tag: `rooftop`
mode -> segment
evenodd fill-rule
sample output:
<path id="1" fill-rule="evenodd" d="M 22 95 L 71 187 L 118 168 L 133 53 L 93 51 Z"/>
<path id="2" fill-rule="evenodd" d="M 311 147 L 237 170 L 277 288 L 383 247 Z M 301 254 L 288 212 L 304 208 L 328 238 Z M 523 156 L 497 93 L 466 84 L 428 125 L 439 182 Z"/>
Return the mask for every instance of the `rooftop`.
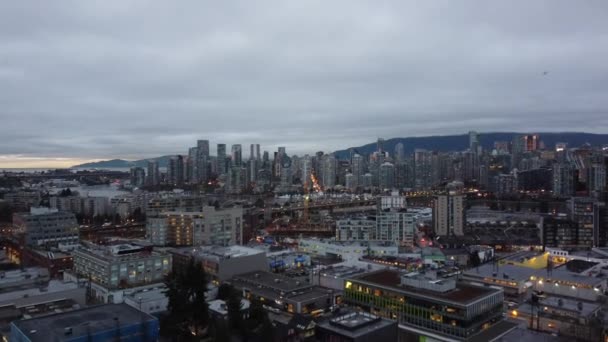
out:
<path id="1" fill-rule="evenodd" d="M 224 300 L 216 299 L 218 300 L 209 301 L 208 304 L 209 310 L 220 314 L 224 316 L 228 314 L 226 303 Z M 248 310 L 250 306 L 250 301 L 246 299 L 241 299 L 241 310 Z"/>
<path id="2" fill-rule="evenodd" d="M 117 322 L 122 326 L 137 324 L 145 320 L 147 322 L 156 320 L 157 319 L 126 304 L 107 304 L 85 308 L 59 314 L 12 322 L 31 342 L 61 341 L 86 336 L 89 332 L 93 333 L 116 329 Z M 66 328 L 71 328 L 71 334 L 66 337 Z"/>
<path id="3" fill-rule="evenodd" d="M 260 254 L 264 254 L 264 251 L 259 249 L 236 245 L 230 246 L 213 246 L 191 247 L 174 248 L 170 251 L 173 253 L 185 256 L 206 257 L 214 257 L 220 259 L 236 258 Z"/>
<path id="4" fill-rule="evenodd" d="M 374 331 L 393 325 L 394 325 L 396 329 L 397 323 L 365 312 L 353 312 L 345 314 L 317 324 L 321 328 L 335 332 L 343 336 L 347 336 L 353 338 L 360 336 L 373 334 Z"/>
<path id="5" fill-rule="evenodd" d="M 33 286 L 19 290 L 12 291 L 4 293 L 0 293 L 0 304 L 11 301 L 28 297 L 33 297 L 46 294 L 71 290 L 77 289 L 79 285 L 74 282 L 65 282 L 57 280 L 52 280 L 44 286 Z"/>
<path id="6" fill-rule="evenodd" d="M 239 275 L 234 277 L 233 280 L 235 280 L 270 288 L 273 290 L 286 293 L 305 289 L 312 286 L 309 284 L 304 284 L 297 280 L 278 274 L 260 271 L 256 271 Z"/>
<path id="7" fill-rule="evenodd" d="M 360 276 L 354 277 L 354 279 L 372 284 L 375 284 L 401 291 L 405 291 L 409 292 L 413 295 L 428 297 L 434 299 L 452 302 L 459 304 L 465 305 L 489 295 L 501 291 L 493 288 L 476 286 L 462 283 L 457 283 L 455 289 L 445 292 L 436 292 L 424 288 L 402 285 L 401 280 L 401 273 L 393 270 L 381 270 L 374 272 L 365 274 Z"/>
<path id="8" fill-rule="evenodd" d="M 146 302 L 161 299 L 166 297 L 165 292 L 167 288 L 164 284 L 157 284 L 156 286 L 150 287 L 146 287 L 130 293 L 126 295 L 129 298 L 135 302 L 137 302 L 141 299 L 142 302 Z"/>
<path id="9" fill-rule="evenodd" d="M 32 267 L 23 269 L 8 271 L 0 271 L 0 288 L 5 287 L 11 286 L 18 283 L 26 281 L 33 283 L 38 279 L 47 280 L 48 282 L 49 274 L 48 269 L 39 267 Z"/>

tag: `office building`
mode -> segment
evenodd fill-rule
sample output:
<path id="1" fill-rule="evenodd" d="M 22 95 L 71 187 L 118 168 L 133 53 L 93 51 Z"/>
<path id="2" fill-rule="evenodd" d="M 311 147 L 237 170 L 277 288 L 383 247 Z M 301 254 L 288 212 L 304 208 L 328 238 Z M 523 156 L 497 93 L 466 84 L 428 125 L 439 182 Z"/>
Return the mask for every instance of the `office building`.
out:
<path id="1" fill-rule="evenodd" d="M 9 192 L 5 194 L 3 198 L 9 205 L 15 211 L 29 211 L 31 207 L 36 207 L 40 205 L 41 197 L 39 191 L 18 191 L 14 192 Z"/>
<path id="2" fill-rule="evenodd" d="M 98 284 L 108 288 L 124 288 L 153 283 L 162 282 L 164 278 L 171 270 L 171 256 L 167 253 L 155 251 L 150 247 L 144 247 L 137 245 L 124 243 L 106 246 L 96 245 L 91 243 L 73 251 L 74 273 L 80 277 L 88 278 Z"/>
<path id="3" fill-rule="evenodd" d="M 28 246 L 34 246 L 57 247 L 59 243 L 66 244 L 76 244 L 79 240 L 78 225 L 74 213 L 65 212 L 47 208 L 36 208 L 32 207 L 29 213 L 17 213 L 13 214 L 14 233 Z"/>
<path id="4" fill-rule="evenodd" d="M 311 175 L 313 171 L 312 168 L 312 159 L 310 155 L 307 154 L 302 157 L 300 170 L 301 168 L 301 175 L 300 179 L 303 187 L 306 189 L 310 189 L 312 188 L 311 179 Z"/>
<path id="5" fill-rule="evenodd" d="M 381 270 L 352 277 L 345 282 L 344 299 L 347 303 L 365 308 L 373 314 L 382 317 L 397 320 L 401 328 L 409 332 L 412 338 L 425 338 L 429 337 L 439 340 L 465 340 L 483 331 L 491 328 L 493 324 L 502 320 L 503 302 L 504 298 L 502 289 L 471 285 L 446 278 L 438 278 L 431 272 L 426 274 L 412 273 L 403 274 L 393 270 Z"/>
<path id="6" fill-rule="evenodd" d="M 354 218 L 342 219 L 336 221 L 336 241 L 371 241 L 375 235 L 376 225 L 376 219 L 364 217 L 357 218 L 353 217 Z"/>
<path id="7" fill-rule="evenodd" d="M 450 235 L 459 236 L 464 236 L 464 229 L 466 221 L 465 208 L 465 196 L 458 194 L 445 194 L 436 196 L 434 200 L 433 217 L 433 225 L 435 233 L 440 236 L 446 236 Z"/>
<path id="8" fill-rule="evenodd" d="M 308 283 L 275 273 L 259 271 L 256 271 L 234 276 L 229 282 L 233 286 L 242 293 L 244 298 L 250 300 L 254 298 L 260 300 L 269 307 L 285 312 L 296 314 L 310 314 L 318 310 L 322 312 L 336 304 L 339 299 L 339 293 L 334 290 L 312 285 Z"/>
<path id="9" fill-rule="evenodd" d="M 159 337 L 159 324 L 158 319 L 125 304 L 107 304 L 95 306 L 18 321 L 11 323 L 11 341 L 19 342 L 78 341 L 126 341 L 135 342 L 158 341 Z"/>
<path id="10" fill-rule="evenodd" d="M 234 245 L 225 247 L 217 246 L 207 246 L 174 248 L 168 251 L 172 255 L 173 269 L 177 272 L 185 271 L 193 258 L 196 263 L 201 263 L 207 274 L 212 282 L 217 285 L 237 275 L 254 271 L 269 271 L 269 263 L 264 251 L 243 246 Z"/>

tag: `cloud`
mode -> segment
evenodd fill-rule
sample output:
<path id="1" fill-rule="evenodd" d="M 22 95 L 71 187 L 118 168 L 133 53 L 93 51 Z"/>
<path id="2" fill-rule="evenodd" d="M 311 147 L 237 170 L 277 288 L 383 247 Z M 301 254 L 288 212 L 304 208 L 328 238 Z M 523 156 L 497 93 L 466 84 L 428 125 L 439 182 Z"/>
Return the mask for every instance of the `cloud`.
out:
<path id="1" fill-rule="evenodd" d="M 403 1 L 372 2 L 368 1 L 263 1 L 103 2 L 61 1 L 50 3 L 2 2 L 0 9 L 0 155 L 73 159 L 138 158 L 184 152 L 200 138 L 216 143 L 259 143 L 269 151 L 285 145 L 290 153 L 311 153 L 318 150 L 328 151 L 366 143 L 382 137 L 462 133 L 472 129 L 480 131 L 600 131 L 607 126 L 608 50 L 608 3 L 599 0 L 580 3 L 553 1 L 491 3 L 476 1 L 441 1 L 430 3 Z"/>

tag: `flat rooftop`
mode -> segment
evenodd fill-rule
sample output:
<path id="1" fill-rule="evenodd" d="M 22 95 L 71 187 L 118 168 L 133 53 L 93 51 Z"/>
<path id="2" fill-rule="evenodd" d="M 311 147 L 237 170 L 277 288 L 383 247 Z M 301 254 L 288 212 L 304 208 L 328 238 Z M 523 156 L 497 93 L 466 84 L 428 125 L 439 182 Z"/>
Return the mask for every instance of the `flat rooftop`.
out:
<path id="1" fill-rule="evenodd" d="M 2 275 L 0 278 L 0 288 L 10 286 L 24 281 L 29 280 L 34 284 L 35 280 L 40 278 L 48 280 L 49 274 L 48 270 L 46 268 L 36 267 L 32 267 L 30 268 L 26 268 L 22 270 L 21 269 L 17 270 L 5 271 L 0 272 Z"/>
<path id="2" fill-rule="evenodd" d="M 97 306 L 85 308 L 59 314 L 18 321 L 12 323 L 23 332 L 28 339 L 32 342 L 62 341 L 71 340 L 88 335 L 89 331 L 93 334 L 103 331 L 112 330 L 116 329 L 116 317 L 121 326 L 138 324 L 143 321 L 147 322 L 156 320 L 157 319 L 126 304 L 106 304 Z M 69 336 L 65 336 L 65 328 L 72 328 L 72 334 Z"/>
<path id="3" fill-rule="evenodd" d="M 278 291 L 286 292 L 299 291 L 311 287 L 310 283 L 303 283 L 295 279 L 287 277 L 282 275 L 269 272 L 258 271 L 237 275 L 232 279 L 235 280 L 252 284 L 259 285 Z"/>
<path id="4" fill-rule="evenodd" d="M 318 323 L 318 326 L 324 329 L 352 338 L 373 334 L 375 330 L 383 329 L 389 326 L 395 326 L 395 333 L 397 329 L 397 322 L 386 319 L 364 312 L 352 312 L 338 316 L 337 316 L 329 320 Z"/>
<path id="5" fill-rule="evenodd" d="M 493 288 L 476 286 L 463 283 L 457 283 L 456 288 L 447 292 L 438 292 L 432 291 L 422 288 L 407 286 L 401 284 L 401 273 L 393 270 L 382 270 L 365 274 L 353 278 L 353 279 L 394 289 L 398 291 L 410 292 L 414 296 L 422 296 L 444 301 L 452 302 L 463 305 L 473 302 L 486 296 L 501 291 Z"/>
<path id="6" fill-rule="evenodd" d="M 8 301 L 12 301 L 28 297 L 33 297 L 52 293 L 61 292 L 77 289 L 80 287 L 74 282 L 66 282 L 58 280 L 50 280 L 48 283 L 42 286 L 33 284 L 31 287 L 18 290 L 10 291 L 11 292 L 0 293 L 0 303 L 4 303 Z"/>
<path id="7" fill-rule="evenodd" d="M 266 253 L 263 250 L 244 246 L 235 245 L 231 246 L 213 246 L 191 247 L 173 248 L 170 252 L 184 256 L 207 257 L 214 257 L 220 259 L 235 258 Z"/>
<path id="8" fill-rule="evenodd" d="M 142 302 L 145 302 L 157 300 L 165 298 L 166 296 L 165 292 L 167 288 L 164 284 L 158 284 L 158 286 L 150 287 L 143 288 L 133 292 L 126 295 L 127 298 L 129 298 L 135 302 L 137 302 L 141 299 Z"/>

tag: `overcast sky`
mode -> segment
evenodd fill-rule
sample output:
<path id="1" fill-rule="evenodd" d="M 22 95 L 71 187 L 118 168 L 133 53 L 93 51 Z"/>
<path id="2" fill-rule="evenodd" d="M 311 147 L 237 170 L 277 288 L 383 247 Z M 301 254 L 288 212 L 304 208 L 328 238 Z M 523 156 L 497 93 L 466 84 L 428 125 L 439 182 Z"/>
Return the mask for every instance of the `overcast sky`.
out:
<path id="1" fill-rule="evenodd" d="M 330 151 L 371 142 L 378 138 L 464 133 L 471 129 L 481 131 L 579 131 L 608 133 L 608 1 L 355 1 L 200 1 L 23 1 L 0 1 L 0 167 L 69 165 L 83 160 L 117 158 L 134 159 L 185 152 L 198 139 L 210 139 L 214 155 L 216 143 L 260 143 L 269 152 L 286 145 L 288 153 L 307 153 L 319 150 Z"/>

